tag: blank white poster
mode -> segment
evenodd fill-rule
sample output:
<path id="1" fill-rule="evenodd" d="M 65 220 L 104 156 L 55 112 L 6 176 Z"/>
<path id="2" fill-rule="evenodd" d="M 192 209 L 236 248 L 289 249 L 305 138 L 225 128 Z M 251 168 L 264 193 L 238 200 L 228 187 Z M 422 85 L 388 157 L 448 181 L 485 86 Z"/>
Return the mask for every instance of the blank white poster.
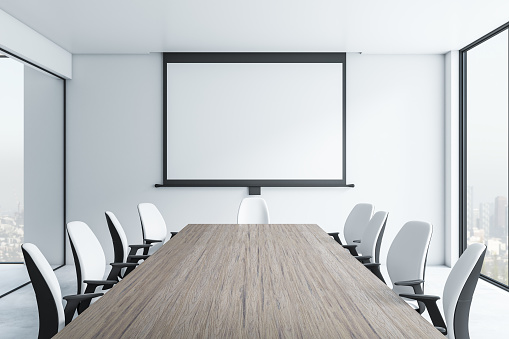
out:
<path id="1" fill-rule="evenodd" d="M 341 63 L 167 63 L 167 172 L 165 177 L 169 180 L 343 180 L 343 76 Z"/>

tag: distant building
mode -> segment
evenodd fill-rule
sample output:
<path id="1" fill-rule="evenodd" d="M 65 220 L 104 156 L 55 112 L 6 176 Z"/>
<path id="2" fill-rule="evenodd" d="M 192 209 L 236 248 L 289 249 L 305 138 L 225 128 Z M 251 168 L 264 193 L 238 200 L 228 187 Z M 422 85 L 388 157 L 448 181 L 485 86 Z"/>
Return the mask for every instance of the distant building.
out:
<path id="1" fill-rule="evenodd" d="M 490 204 L 488 203 L 481 203 L 479 206 L 479 226 L 478 224 L 479 229 L 484 230 L 484 233 L 485 239 L 489 238 L 492 236 L 490 232 L 491 230 L 490 225 L 491 215 L 491 211 Z"/>
<path id="2" fill-rule="evenodd" d="M 476 226 L 476 219 L 474 218 L 473 207 L 473 186 L 467 186 L 467 191 L 466 212 L 467 230 L 469 234 L 474 234 L 474 229 Z"/>
<path id="3" fill-rule="evenodd" d="M 506 234 L 507 216 L 506 212 L 507 206 L 507 198 L 503 196 L 499 196 L 495 198 L 494 213 L 493 223 L 492 227 L 490 231 L 490 237 L 504 238 Z"/>
<path id="4" fill-rule="evenodd" d="M 488 239 L 487 244 L 487 249 L 489 254 L 492 255 L 497 256 L 501 254 L 500 252 L 504 250 L 506 245 L 499 240 L 497 239 Z"/>
<path id="5" fill-rule="evenodd" d="M 473 212 L 473 221 L 474 233 L 476 229 L 482 229 L 479 225 L 479 208 L 474 208 L 472 214 Z"/>

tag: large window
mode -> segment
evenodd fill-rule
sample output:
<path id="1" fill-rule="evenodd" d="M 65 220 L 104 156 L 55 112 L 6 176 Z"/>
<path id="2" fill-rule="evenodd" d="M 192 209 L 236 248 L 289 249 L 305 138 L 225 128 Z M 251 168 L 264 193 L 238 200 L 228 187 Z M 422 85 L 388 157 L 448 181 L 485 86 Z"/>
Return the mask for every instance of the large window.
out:
<path id="1" fill-rule="evenodd" d="M 462 146 L 462 223 L 463 231 L 462 248 L 477 242 L 487 244 L 487 252 L 484 264 L 481 272 L 484 278 L 506 288 L 509 284 L 508 270 L 509 266 L 508 253 L 508 179 L 509 175 L 508 164 L 509 140 L 508 136 L 509 72 L 509 37 L 507 24 L 463 49 L 460 54 L 462 73 Z"/>
<path id="2" fill-rule="evenodd" d="M 24 159 L 24 65 L 14 60 L 1 55 L 0 60 L 0 188 L 0 262 L 23 262 L 20 246 L 24 237 Z"/>
<path id="3" fill-rule="evenodd" d="M 63 265 L 65 256 L 64 224 L 65 216 L 65 161 L 64 157 L 65 135 L 65 80 L 26 61 L 0 50 L 0 278 L 0 298 L 30 280 L 22 263 L 23 259 L 20 245 L 27 242 L 36 244 L 53 267 Z"/>

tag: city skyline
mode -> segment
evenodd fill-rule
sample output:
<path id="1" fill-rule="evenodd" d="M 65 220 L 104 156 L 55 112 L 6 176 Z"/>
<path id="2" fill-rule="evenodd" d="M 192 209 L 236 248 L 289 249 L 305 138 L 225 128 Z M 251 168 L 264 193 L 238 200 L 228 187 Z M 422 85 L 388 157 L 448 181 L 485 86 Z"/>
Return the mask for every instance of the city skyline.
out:
<path id="1" fill-rule="evenodd" d="M 503 283 L 509 285 L 508 233 L 508 205 L 506 196 L 497 196 L 493 197 L 491 202 L 479 202 L 477 205 L 473 203 L 475 191 L 473 186 L 467 186 L 467 244 L 479 242 L 487 245 L 487 251 L 482 271 L 483 274 L 487 276 Z"/>
<path id="2" fill-rule="evenodd" d="M 24 210 L 20 202 L 18 205 L 18 210 L 13 212 L 4 211 L 0 209 L 0 262 L 23 262 L 23 258 L 21 249 L 21 245 L 24 240 Z"/>

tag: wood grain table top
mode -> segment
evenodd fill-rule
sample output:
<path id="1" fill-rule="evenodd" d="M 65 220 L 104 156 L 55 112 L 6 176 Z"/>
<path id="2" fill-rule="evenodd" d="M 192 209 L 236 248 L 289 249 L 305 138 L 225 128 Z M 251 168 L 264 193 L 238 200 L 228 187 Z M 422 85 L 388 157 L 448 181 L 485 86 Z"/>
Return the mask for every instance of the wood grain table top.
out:
<path id="1" fill-rule="evenodd" d="M 230 225 L 215 225 L 188 225 L 154 254 L 62 330 L 55 338 L 315 338 L 444 338 L 439 332 L 322 230 L 319 226 L 310 224 Z"/>

